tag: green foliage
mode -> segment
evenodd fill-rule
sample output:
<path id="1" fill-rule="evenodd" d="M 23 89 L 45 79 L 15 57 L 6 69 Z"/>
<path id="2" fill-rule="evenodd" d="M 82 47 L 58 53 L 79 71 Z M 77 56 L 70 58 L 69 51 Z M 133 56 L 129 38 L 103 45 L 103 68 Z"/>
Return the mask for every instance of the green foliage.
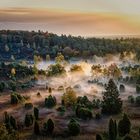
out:
<path id="1" fill-rule="evenodd" d="M 56 98 L 54 96 L 50 95 L 49 94 L 48 98 L 45 98 L 45 105 L 47 108 L 51 108 L 55 106 L 56 104 Z"/>
<path id="2" fill-rule="evenodd" d="M 3 91 L 5 88 L 5 83 L 4 82 L 0 82 L 0 92 L 4 92 Z"/>
<path id="3" fill-rule="evenodd" d="M 70 135 L 75 136 L 79 134 L 80 132 L 80 126 L 78 122 L 76 121 L 77 120 L 71 119 L 68 125 L 68 127 Z"/>
<path id="4" fill-rule="evenodd" d="M 129 134 L 131 129 L 131 123 L 127 115 L 125 113 L 123 116 L 123 119 L 119 121 L 118 126 L 118 130 L 119 136 L 123 137 L 124 136 L 127 134 Z"/>
<path id="5" fill-rule="evenodd" d="M 92 104 L 93 108 L 97 108 L 97 109 L 101 107 L 101 103 L 100 99 L 93 99 Z"/>
<path id="6" fill-rule="evenodd" d="M 19 140 L 19 136 L 17 132 L 15 131 L 14 130 L 9 133 L 5 126 L 6 125 L 0 124 L 0 140 Z"/>
<path id="7" fill-rule="evenodd" d="M 114 121 L 111 119 L 110 118 L 109 125 L 109 140 L 116 140 L 117 136 L 117 126 L 116 121 Z"/>
<path id="8" fill-rule="evenodd" d="M 128 95 L 128 102 L 133 104 L 134 102 L 135 104 L 135 100 L 134 96 L 130 95 L 129 97 Z"/>
<path id="9" fill-rule="evenodd" d="M 80 105 L 85 107 L 86 108 L 92 109 L 93 107 L 92 101 L 91 103 L 88 98 L 86 97 L 88 96 L 84 96 L 82 97 L 78 97 L 77 100 L 77 104 L 81 104 Z"/>
<path id="10" fill-rule="evenodd" d="M 16 93 L 12 93 L 11 96 L 11 104 L 18 104 L 19 100 Z"/>
<path id="11" fill-rule="evenodd" d="M 39 118 L 39 109 L 36 107 L 34 107 L 34 115 L 36 120 L 40 119 Z"/>
<path id="12" fill-rule="evenodd" d="M 38 135 L 40 134 L 40 129 L 39 125 L 37 121 L 35 121 L 34 126 L 34 132 L 37 136 Z"/>
<path id="13" fill-rule="evenodd" d="M 53 119 L 47 119 L 49 120 L 45 123 L 44 124 L 44 131 L 46 135 L 52 135 L 54 130 L 54 126 L 55 128 L 54 123 L 52 120 Z"/>
<path id="14" fill-rule="evenodd" d="M 30 103 L 25 103 L 25 109 L 32 109 L 33 108 L 33 104 L 29 102 Z"/>
<path id="15" fill-rule="evenodd" d="M 139 93 L 140 93 L 140 85 L 136 85 L 136 92 Z"/>
<path id="16" fill-rule="evenodd" d="M 14 91 L 16 91 L 16 83 L 12 81 L 11 83 L 10 81 L 10 85 L 9 85 L 11 90 Z"/>
<path id="17" fill-rule="evenodd" d="M 125 92 L 125 86 L 122 84 L 121 83 L 119 88 L 120 92 Z"/>
<path id="18" fill-rule="evenodd" d="M 17 130 L 17 126 L 16 119 L 12 116 L 10 116 L 10 124 L 14 130 Z"/>
<path id="19" fill-rule="evenodd" d="M 47 74 L 49 76 L 54 76 L 62 74 L 65 74 L 66 72 L 64 68 L 61 64 L 57 63 L 58 64 L 51 65 L 48 67 Z"/>
<path id="20" fill-rule="evenodd" d="M 79 106 L 77 106 L 76 111 L 76 116 L 80 118 L 85 120 L 93 118 L 92 117 L 92 113 L 89 109 Z"/>
<path id="21" fill-rule="evenodd" d="M 119 91 L 118 91 L 117 87 L 112 79 L 110 79 L 107 86 L 106 85 L 106 90 L 103 94 L 102 108 L 102 112 L 106 114 L 116 114 L 121 112 L 122 108 L 122 102 L 120 98 L 119 97 Z"/>
<path id="22" fill-rule="evenodd" d="M 77 101 L 76 96 L 76 92 L 70 87 L 69 86 L 66 90 L 66 93 L 63 94 L 62 99 L 63 105 L 65 105 L 67 107 L 72 106 L 76 104 L 76 99 Z"/>
<path id="23" fill-rule="evenodd" d="M 32 114 L 27 114 L 26 113 L 24 122 L 26 127 L 28 127 L 32 125 L 33 125 L 33 119 L 34 121 L 33 116 Z"/>

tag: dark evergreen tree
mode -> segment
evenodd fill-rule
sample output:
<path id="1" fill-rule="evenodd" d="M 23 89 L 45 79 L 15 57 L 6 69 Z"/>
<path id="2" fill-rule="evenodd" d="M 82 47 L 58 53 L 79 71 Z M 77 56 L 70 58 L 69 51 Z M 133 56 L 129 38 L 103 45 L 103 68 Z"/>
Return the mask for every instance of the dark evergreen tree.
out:
<path id="1" fill-rule="evenodd" d="M 102 135 L 96 134 L 96 140 L 103 140 L 101 136 Z"/>
<path id="2" fill-rule="evenodd" d="M 4 112 L 4 122 L 7 129 L 8 131 L 11 127 L 10 122 L 10 117 L 8 113 L 6 112 Z"/>
<path id="3" fill-rule="evenodd" d="M 18 104 L 18 100 L 19 102 L 17 95 L 14 93 L 12 93 L 11 96 L 11 104 Z"/>
<path id="4" fill-rule="evenodd" d="M 10 124 L 14 130 L 17 130 L 17 126 L 16 119 L 12 116 L 10 116 Z"/>
<path id="5" fill-rule="evenodd" d="M 116 125 L 116 121 L 114 121 L 111 119 L 110 118 L 109 125 L 109 140 L 116 140 L 117 135 L 116 128 L 117 130 L 116 126 L 117 127 Z"/>
<path id="6" fill-rule="evenodd" d="M 75 136 L 79 134 L 80 132 L 80 126 L 78 122 L 76 121 L 77 120 L 71 119 L 68 125 L 68 127 L 70 135 Z"/>
<path id="7" fill-rule="evenodd" d="M 123 137 L 124 136 L 127 134 L 129 134 L 131 129 L 131 123 L 127 115 L 125 113 L 123 116 L 123 119 L 119 121 L 118 126 L 118 130 L 119 136 Z"/>
<path id="8" fill-rule="evenodd" d="M 5 83 L 4 82 L 0 82 L 0 92 L 4 92 L 3 91 L 5 87 Z"/>
<path id="9" fill-rule="evenodd" d="M 36 107 L 34 107 L 34 115 L 36 120 L 40 119 L 39 118 L 39 109 Z"/>
<path id="10" fill-rule="evenodd" d="M 34 132 L 37 136 L 38 135 L 40 134 L 40 129 L 39 125 L 37 121 L 35 121 L 34 126 Z"/>
<path id="11" fill-rule="evenodd" d="M 119 92 L 116 85 L 112 79 L 110 79 L 107 86 L 106 85 L 106 90 L 103 94 L 102 108 L 102 112 L 108 114 L 115 114 L 121 112 L 122 108 L 122 102 L 120 98 L 119 97 Z"/>
<path id="12" fill-rule="evenodd" d="M 26 114 L 24 124 L 25 122 L 25 126 L 28 127 L 32 125 L 33 123 L 33 116 L 30 114 Z"/>
<path id="13" fill-rule="evenodd" d="M 50 95 L 49 94 L 48 98 L 45 98 L 45 106 L 49 108 L 54 107 L 56 104 L 56 98 Z"/>
<path id="14" fill-rule="evenodd" d="M 53 123 L 52 119 L 47 119 L 49 120 L 45 123 L 44 124 L 44 130 L 47 136 L 48 135 L 52 135 L 53 134 L 54 126 L 54 121 Z"/>

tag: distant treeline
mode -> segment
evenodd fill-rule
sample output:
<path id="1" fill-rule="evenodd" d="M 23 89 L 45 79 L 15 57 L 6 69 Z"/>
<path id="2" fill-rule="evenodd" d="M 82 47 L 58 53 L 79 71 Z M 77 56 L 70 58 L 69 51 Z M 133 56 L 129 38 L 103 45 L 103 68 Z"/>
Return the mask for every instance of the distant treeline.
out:
<path id="1" fill-rule="evenodd" d="M 5 30 L 1 30 L 0 33 L 0 60 L 7 60 L 28 59 L 32 60 L 34 55 L 38 55 L 44 58 L 45 60 L 46 56 L 46 55 L 50 55 L 52 59 L 56 57 L 58 52 L 60 52 L 68 59 L 72 57 L 79 57 L 88 58 L 93 56 L 94 55 L 100 56 L 104 56 L 107 54 L 117 54 L 123 52 L 127 52 L 132 51 L 137 53 L 137 58 L 140 58 L 140 38 L 128 38 L 112 39 L 108 39 L 90 38 L 76 37 L 69 35 L 70 36 L 63 35 L 59 36 L 55 34 L 51 33 L 38 31 L 39 32 L 31 31 L 33 32 L 25 31 L 17 31 Z"/>

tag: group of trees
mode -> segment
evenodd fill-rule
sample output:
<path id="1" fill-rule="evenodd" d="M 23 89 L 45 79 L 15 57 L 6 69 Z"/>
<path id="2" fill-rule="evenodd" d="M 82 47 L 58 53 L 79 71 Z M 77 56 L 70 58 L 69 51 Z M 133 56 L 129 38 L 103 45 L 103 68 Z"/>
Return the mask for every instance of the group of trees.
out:
<path id="1" fill-rule="evenodd" d="M 45 60 L 46 55 L 50 55 L 51 59 L 56 57 L 58 52 L 61 52 L 66 58 L 73 57 L 79 57 L 84 56 L 82 57 L 87 57 L 95 55 L 99 56 L 103 56 L 107 54 L 113 54 L 132 51 L 139 52 L 140 40 L 138 39 L 133 38 L 129 38 L 123 39 L 124 38 L 118 39 L 107 39 L 101 38 L 103 39 L 91 38 L 75 37 L 70 35 L 68 36 L 64 35 L 58 36 L 58 35 L 46 32 L 42 32 L 40 31 L 36 32 L 32 31 L 33 32 L 25 31 L 19 31 L 1 30 L 0 33 L 0 53 L 1 59 L 12 59 L 10 60 L 16 59 L 20 59 L 24 58 L 29 59 L 33 59 L 34 54 L 38 55 L 44 58 Z M 139 53 L 136 54 L 137 58 L 139 58 Z"/>
<path id="2" fill-rule="evenodd" d="M 101 76 L 99 75 L 103 76 L 112 77 L 117 79 L 122 76 L 122 73 L 120 68 L 118 68 L 118 66 L 114 63 L 108 66 L 104 67 L 103 68 L 100 64 L 96 65 L 93 65 L 91 68 L 91 72 L 92 72 L 94 76 L 99 76 L 97 75 Z"/>
<path id="3" fill-rule="evenodd" d="M 107 139 L 110 140 L 121 140 L 119 139 L 124 140 L 131 140 L 133 139 L 129 136 L 131 129 L 131 123 L 127 115 L 125 114 L 124 114 L 122 119 L 118 121 L 118 124 L 116 120 L 114 120 L 111 118 L 109 122 L 108 128 Z M 103 140 L 103 137 L 105 137 L 98 134 L 96 136 L 96 140 Z"/>

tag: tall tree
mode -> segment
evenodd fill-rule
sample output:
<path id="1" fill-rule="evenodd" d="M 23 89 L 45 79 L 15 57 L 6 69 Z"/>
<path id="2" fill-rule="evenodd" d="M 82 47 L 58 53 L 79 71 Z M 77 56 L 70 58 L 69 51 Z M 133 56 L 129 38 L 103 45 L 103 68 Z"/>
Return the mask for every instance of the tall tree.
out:
<path id="1" fill-rule="evenodd" d="M 107 86 L 106 85 L 106 90 L 103 94 L 102 108 L 102 112 L 108 114 L 116 114 L 120 112 L 121 112 L 122 108 L 122 102 L 120 98 L 119 97 L 119 92 L 117 87 L 115 83 L 112 79 L 110 79 Z"/>
<path id="2" fill-rule="evenodd" d="M 125 135 L 130 133 L 131 127 L 131 123 L 127 115 L 125 114 L 124 114 L 122 119 L 120 120 L 118 124 L 118 128 L 119 136 L 125 136 Z"/>

